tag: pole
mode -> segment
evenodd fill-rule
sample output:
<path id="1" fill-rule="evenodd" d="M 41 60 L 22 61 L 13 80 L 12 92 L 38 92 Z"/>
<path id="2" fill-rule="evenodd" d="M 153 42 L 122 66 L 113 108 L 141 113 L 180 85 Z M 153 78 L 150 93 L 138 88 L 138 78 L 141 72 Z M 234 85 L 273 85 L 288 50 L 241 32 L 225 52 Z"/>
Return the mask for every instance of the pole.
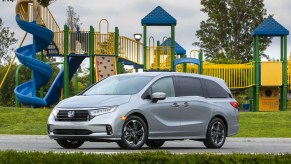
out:
<path id="1" fill-rule="evenodd" d="M 64 88 L 64 99 L 69 97 L 69 55 L 68 57 L 69 53 L 69 49 L 68 44 L 69 46 L 68 42 L 69 38 L 69 30 L 67 26 L 65 24 L 64 29 L 64 86 L 63 84 Z"/>
<path id="2" fill-rule="evenodd" d="M 143 46 L 143 50 L 144 54 L 143 55 L 143 71 L 146 72 L 147 70 L 147 26 L 145 25 L 143 25 L 143 37 L 144 35 L 143 40 L 143 44 L 144 42 Z"/>
<path id="3" fill-rule="evenodd" d="M 199 52 L 199 56 L 198 57 L 200 61 L 199 70 L 199 74 L 203 74 L 203 61 L 204 63 L 203 58 L 203 53 L 201 49 Z"/>
<path id="4" fill-rule="evenodd" d="M 160 59 L 160 41 L 157 41 L 157 50 L 156 63 L 157 69 L 160 69 L 161 68 Z M 164 52 L 164 49 L 163 50 Z"/>
<path id="5" fill-rule="evenodd" d="M 120 63 L 118 62 L 119 52 L 119 28 L 117 27 L 115 27 L 115 61 L 116 67 L 114 68 L 118 69 L 116 71 L 117 74 L 120 74 L 121 72 L 120 67 Z"/>
<path id="6" fill-rule="evenodd" d="M 40 98 L 43 98 L 44 96 L 43 91 L 43 87 L 41 87 L 40 90 Z M 43 61 L 44 61 L 44 55 L 43 51 L 41 51 L 40 60 Z"/>
<path id="7" fill-rule="evenodd" d="M 260 62 L 259 64 L 259 37 L 257 34 L 255 37 L 255 90 L 254 95 L 255 93 L 254 98 L 254 112 L 258 112 L 259 110 L 259 84 L 260 86 L 259 81 L 259 73 L 260 75 L 259 70 L 260 72 L 259 66 Z"/>
<path id="8" fill-rule="evenodd" d="M 287 111 L 287 94 L 288 90 L 287 85 L 288 87 L 287 78 L 287 36 L 284 36 L 283 39 L 284 44 L 283 59 L 283 73 L 282 71 L 283 75 L 283 86 L 282 90 L 283 92 L 281 100 L 282 102 L 282 111 Z"/>
<path id="9" fill-rule="evenodd" d="M 90 26 L 89 39 L 89 73 L 90 71 L 89 75 L 89 79 L 90 85 L 94 84 L 95 83 L 94 74 L 94 30 L 93 26 Z"/>
<path id="10" fill-rule="evenodd" d="M 186 73 L 187 71 L 187 63 L 183 63 L 183 72 Z M 180 57 L 184 58 L 187 58 L 187 55 L 185 54 Z"/>
<path id="11" fill-rule="evenodd" d="M 171 71 L 174 71 L 174 67 L 175 53 L 175 25 L 171 25 Z"/>
<path id="12" fill-rule="evenodd" d="M 15 77 L 15 85 L 18 86 L 19 84 L 19 74 L 20 68 L 24 65 L 20 64 L 17 66 Z M 15 100 L 16 100 L 15 104 L 16 102 L 16 107 L 20 107 L 20 103 L 15 95 Z"/>

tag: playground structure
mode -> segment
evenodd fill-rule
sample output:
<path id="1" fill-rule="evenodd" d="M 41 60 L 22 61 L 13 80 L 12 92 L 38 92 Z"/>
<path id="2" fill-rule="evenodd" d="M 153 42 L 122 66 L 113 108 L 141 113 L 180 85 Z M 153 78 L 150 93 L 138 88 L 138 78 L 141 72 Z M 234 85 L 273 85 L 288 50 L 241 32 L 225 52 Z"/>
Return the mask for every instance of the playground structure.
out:
<path id="1" fill-rule="evenodd" d="M 119 36 L 119 28 L 115 27 L 115 32 L 109 32 L 109 25 L 108 21 L 104 19 L 99 22 L 99 31 L 95 31 L 94 27 L 90 26 L 90 31 L 70 31 L 66 25 L 62 31 L 48 8 L 43 8 L 35 2 L 28 0 L 18 0 L 16 8 L 16 20 L 20 28 L 34 36 L 34 44 L 17 49 L 16 54 L 19 61 L 30 68 L 33 72 L 33 80 L 16 87 L 15 92 L 17 99 L 22 103 L 27 105 L 42 106 L 48 106 L 59 101 L 62 89 L 64 98 L 69 97 L 69 82 L 84 59 L 89 57 L 89 69 L 90 85 L 111 75 L 120 74 L 120 63 L 133 66 L 136 69 L 143 69 L 143 71 L 173 71 L 193 73 L 197 73 L 217 77 L 224 79 L 231 89 L 249 89 L 250 93 L 250 109 L 253 111 L 287 111 L 287 98 L 288 86 L 290 83 L 291 64 L 287 60 L 287 36 L 290 32 L 269 16 L 253 33 L 255 45 L 254 48 L 254 58 L 253 62 L 242 64 L 216 64 L 204 62 L 202 52 L 193 50 L 188 58 L 186 54 L 186 50 L 175 41 L 175 28 L 177 21 L 159 5 L 140 21 L 143 27 L 143 43 L 124 36 Z M 281 62 L 261 62 L 259 55 L 259 36 L 281 36 Z M 37 52 L 44 52 L 46 56 L 61 57 L 64 59 L 63 67 L 44 98 L 40 98 L 36 97 L 36 90 L 47 83 L 52 73 L 51 67 L 47 64 L 35 58 Z M 147 31 L 149 26 L 170 26 L 171 33 L 169 38 L 164 37 L 161 44 L 159 40 L 155 45 L 154 37 L 147 37 Z M 106 33 L 101 33 L 101 22 L 107 23 L 107 29 Z M 271 73 L 272 78 L 268 77 Z"/>

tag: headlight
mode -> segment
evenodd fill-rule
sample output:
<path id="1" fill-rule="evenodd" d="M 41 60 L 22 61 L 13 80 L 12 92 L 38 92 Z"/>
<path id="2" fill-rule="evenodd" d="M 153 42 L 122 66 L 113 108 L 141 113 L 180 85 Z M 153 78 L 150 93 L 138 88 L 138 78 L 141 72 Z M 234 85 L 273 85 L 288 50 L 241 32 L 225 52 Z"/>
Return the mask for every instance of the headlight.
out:
<path id="1" fill-rule="evenodd" d="M 59 110 L 56 106 L 52 111 L 53 116 L 56 118 L 59 111 Z"/>
<path id="2" fill-rule="evenodd" d="M 118 106 L 112 106 L 110 107 L 101 107 L 97 109 L 91 110 L 89 110 L 89 112 L 90 116 L 94 117 L 100 115 L 108 113 L 114 112 L 117 107 Z"/>

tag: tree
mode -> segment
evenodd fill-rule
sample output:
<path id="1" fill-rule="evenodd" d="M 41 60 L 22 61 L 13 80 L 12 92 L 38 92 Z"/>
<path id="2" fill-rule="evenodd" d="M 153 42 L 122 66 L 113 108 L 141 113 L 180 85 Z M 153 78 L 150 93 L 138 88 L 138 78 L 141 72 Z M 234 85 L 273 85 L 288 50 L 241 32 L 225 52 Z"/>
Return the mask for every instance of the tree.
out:
<path id="1" fill-rule="evenodd" d="M 44 7 L 46 7 L 50 5 L 52 3 L 56 1 L 57 0 L 37 0 L 38 3 Z M 16 0 L 1 0 L 5 2 L 5 1 L 9 2 L 13 2 Z"/>
<path id="2" fill-rule="evenodd" d="M 72 6 L 68 6 L 67 11 L 67 19 L 65 24 L 69 27 L 70 30 L 79 30 L 80 27 L 82 23 L 80 23 L 80 16 L 78 15 L 77 14 Z"/>
<path id="3" fill-rule="evenodd" d="M 196 35 L 200 41 L 193 43 L 204 51 L 206 59 L 211 61 L 214 60 L 219 61 L 224 59 L 235 60 L 239 63 L 248 62 L 253 59 L 253 41 L 252 32 L 259 24 L 263 22 L 266 17 L 267 13 L 266 9 L 264 7 L 264 0 L 200 0 L 203 7 L 201 11 L 208 14 L 208 18 L 206 21 L 202 21 L 200 25 L 200 29 L 196 31 Z M 265 37 L 260 40 L 260 52 L 263 57 L 270 58 L 262 52 L 268 47 L 271 42 L 270 38 Z"/>
<path id="4" fill-rule="evenodd" d="M 10 28 L 9 27 L 5 27 L 3 26 L 3 22 L 1 18 L 0 19 L 0 63 L 4 64 L 4 65 L 10 61 L 11 60 L 11 56 L 9 55 L 13 50 L 14 49 L 10 46 L 17 42 L 17 39 L 14 38 L 14 32 L 10 32 Z"/>

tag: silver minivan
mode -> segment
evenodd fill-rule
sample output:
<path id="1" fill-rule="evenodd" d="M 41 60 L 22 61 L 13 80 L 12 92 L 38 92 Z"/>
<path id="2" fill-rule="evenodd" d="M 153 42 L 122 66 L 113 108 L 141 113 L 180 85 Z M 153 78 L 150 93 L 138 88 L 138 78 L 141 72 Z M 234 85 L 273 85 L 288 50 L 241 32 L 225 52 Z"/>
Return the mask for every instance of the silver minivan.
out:
<path id="1" fill-rule="evenodd" d="M 60 146 L 64 148 L 79 148 L 85 141 L 96 142 L 116 142 L 122 149 L 136 149 L 140 148 L 145 144 L 149 147 L 154 148 L 158 148 L 162 146 L 165 141 L 190 139 L 193 140 L 202 141 L 207 148 L 218 148 L 222 147 L 227 136 L 231 136 L 237 134 L 239 129 L 238 116 L 238 103 L 233 97 L 225 82 L 221 79 L 202 75 L 170 72 L 148 72 L 146 73 L 137 73 L 112 76 L 91 86 L 78 95 L 61 101 L 52 111 L 48 119 L 48 134 L 51 139 L 55 139 Z"/>

